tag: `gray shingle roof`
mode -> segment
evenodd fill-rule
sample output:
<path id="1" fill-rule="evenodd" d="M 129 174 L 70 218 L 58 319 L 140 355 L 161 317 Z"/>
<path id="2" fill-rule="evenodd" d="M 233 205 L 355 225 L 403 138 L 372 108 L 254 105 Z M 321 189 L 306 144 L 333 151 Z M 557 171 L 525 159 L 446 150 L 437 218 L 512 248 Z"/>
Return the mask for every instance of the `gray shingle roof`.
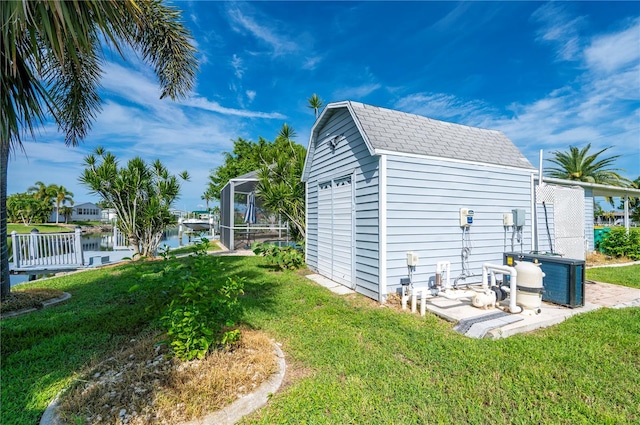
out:
<path id="1" fill-rule="evenodd" d="M 350 101 L 327 105 L 327 109 L 336 106 L 348 104 L 351 109 L 374 150 L 382 150 L 412 154 L 440 157 L 521 168 L 535 169 L 514 144 L 500 131 L 483 129 L 440 121 L 417 115 Z"/>

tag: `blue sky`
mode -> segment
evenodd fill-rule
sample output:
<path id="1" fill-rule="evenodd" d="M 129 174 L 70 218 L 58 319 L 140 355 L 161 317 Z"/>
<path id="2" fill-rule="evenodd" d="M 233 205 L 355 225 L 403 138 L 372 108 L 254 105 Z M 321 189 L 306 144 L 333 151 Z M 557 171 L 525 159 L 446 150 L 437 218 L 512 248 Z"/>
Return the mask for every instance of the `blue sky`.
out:
<path id="1" fill-rule="evenodd" d="M 200 210 L 210 171 L 223 162 L 223 152 L 231 151 L 236 137 L 254 140 L 261 136 L 272 141 L 285 121 L 297 131 L 296 141 L 306 146 L 315 116 L 305 100 L 315 92 L 326 102 L 352 100 L 458 123 L 503 131 L 537 168 L 540 148 L 548 159 L 553 151 L 592 143 L 592 150 L 612 146 L 608 153 L 621 156 L 615 165 L 630 179 L 640 176 L 640 2 L 247 2 L 194 1 L 173 3 L 184 12 L 184 21 L 193 33 L 201 65 L 195 90 L 188 99 L 176 103 L 159 99 L 159 90 L 151 70 L 133 55 L 125 63 L 113 52 L 105 53 L 102 86 L 103 108 L 83 146 L 67 149 L 53 124 L 41 129 L 36 141 L 24 141 L 26 156 L 20 152 L 10 158 L 8 194 L 23 192 L 36 181 L 63 185 L 75 193 L 75 202 L 99 201 L 77 182 L 84 157 L 98 146 L 109 148 L 122 162 L 136 155 L 150 161 L 159 158 L 175 173 L 187 169 L 192 181 L 183 184 L 182 195 L 175 207 Z"/>

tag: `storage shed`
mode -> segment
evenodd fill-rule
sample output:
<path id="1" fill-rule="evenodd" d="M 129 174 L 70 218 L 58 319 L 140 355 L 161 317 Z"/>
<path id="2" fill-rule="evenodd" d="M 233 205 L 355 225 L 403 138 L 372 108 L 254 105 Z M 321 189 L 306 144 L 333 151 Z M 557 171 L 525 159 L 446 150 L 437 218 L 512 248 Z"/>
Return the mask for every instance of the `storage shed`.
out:
<path id="1" fill-rule="evenodd" d="M 306 183 L 307 224 L 306 261 L 310 268 L 327 277 L 383 303 L 388 294 L 397 292 L 408 275 L 407 252 L 414 252 L 420 258 L 411 278 L 422 286 L 434 278 L 437 261 L 450 261 L 452 280 L 469 283 L 479 281 L 482 264 L 486 262 L 501 264 L 503 252 L 529 250 L 532 246 L 533 175 L 537 171 L 508 138 L 502 132 L 449 123 L 411 114 L 349 101 L 328 104 L 312 128 L 302 180 Z M 504 226 L 504 213 L 519 210 L 523 226 Z"/>

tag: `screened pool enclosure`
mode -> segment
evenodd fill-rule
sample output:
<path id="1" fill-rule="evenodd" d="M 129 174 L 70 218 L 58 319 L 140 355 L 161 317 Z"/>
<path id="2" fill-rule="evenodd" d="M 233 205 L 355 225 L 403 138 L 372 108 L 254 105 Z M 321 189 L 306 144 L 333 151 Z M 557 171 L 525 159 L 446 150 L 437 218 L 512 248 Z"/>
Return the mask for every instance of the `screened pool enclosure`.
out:
<path id="1" fill-rule="evenodd" d="M 257 170 L 231 180 L 225 185 L 221 192 L 220 203 L 220 242 L 231 251 L 239 249 L 247 249 L 255 242 L 263 242 L 280 241 L 289 242 L 288 222 L 282 220 L 279 215 L 270 213 L 263 208 L 260 195 L 256 190 L 259 181 Z"/>

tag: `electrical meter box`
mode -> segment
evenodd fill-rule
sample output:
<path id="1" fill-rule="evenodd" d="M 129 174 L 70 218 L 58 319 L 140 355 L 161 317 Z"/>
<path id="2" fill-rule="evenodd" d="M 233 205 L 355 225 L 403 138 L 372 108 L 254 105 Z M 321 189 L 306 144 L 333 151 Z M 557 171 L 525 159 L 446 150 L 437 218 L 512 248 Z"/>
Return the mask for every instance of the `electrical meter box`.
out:
<path id="1" fill-rule="evenodd" d="M 474 210 L 466 208 L 461 208 L 460 211 L 460 226 L 463 227 L 469 227 L 473 222 Z"/>
<path id="2" fill-rule="evenodd" d="M 409 251 L 411 252 L 407 252 L 407 265 L 411 267 L 414 267 L 418 265 L 418 256 L 416 253 Z"/>
<path id="3" fill-rule="evenodd" d="M 514 209 L 512 210 L 513 218 L 513 225 L 520 227 L 525 226 L 525 210 L 523 209 Z"/>
<path id="4" fill-rule="evenodd" d="M 514 224 L 514 218 L 513 213 L 509 212 L 505 212 L 507 213 L 503 213 L 503 226 L 508 227 L 513 226 Z"/>

